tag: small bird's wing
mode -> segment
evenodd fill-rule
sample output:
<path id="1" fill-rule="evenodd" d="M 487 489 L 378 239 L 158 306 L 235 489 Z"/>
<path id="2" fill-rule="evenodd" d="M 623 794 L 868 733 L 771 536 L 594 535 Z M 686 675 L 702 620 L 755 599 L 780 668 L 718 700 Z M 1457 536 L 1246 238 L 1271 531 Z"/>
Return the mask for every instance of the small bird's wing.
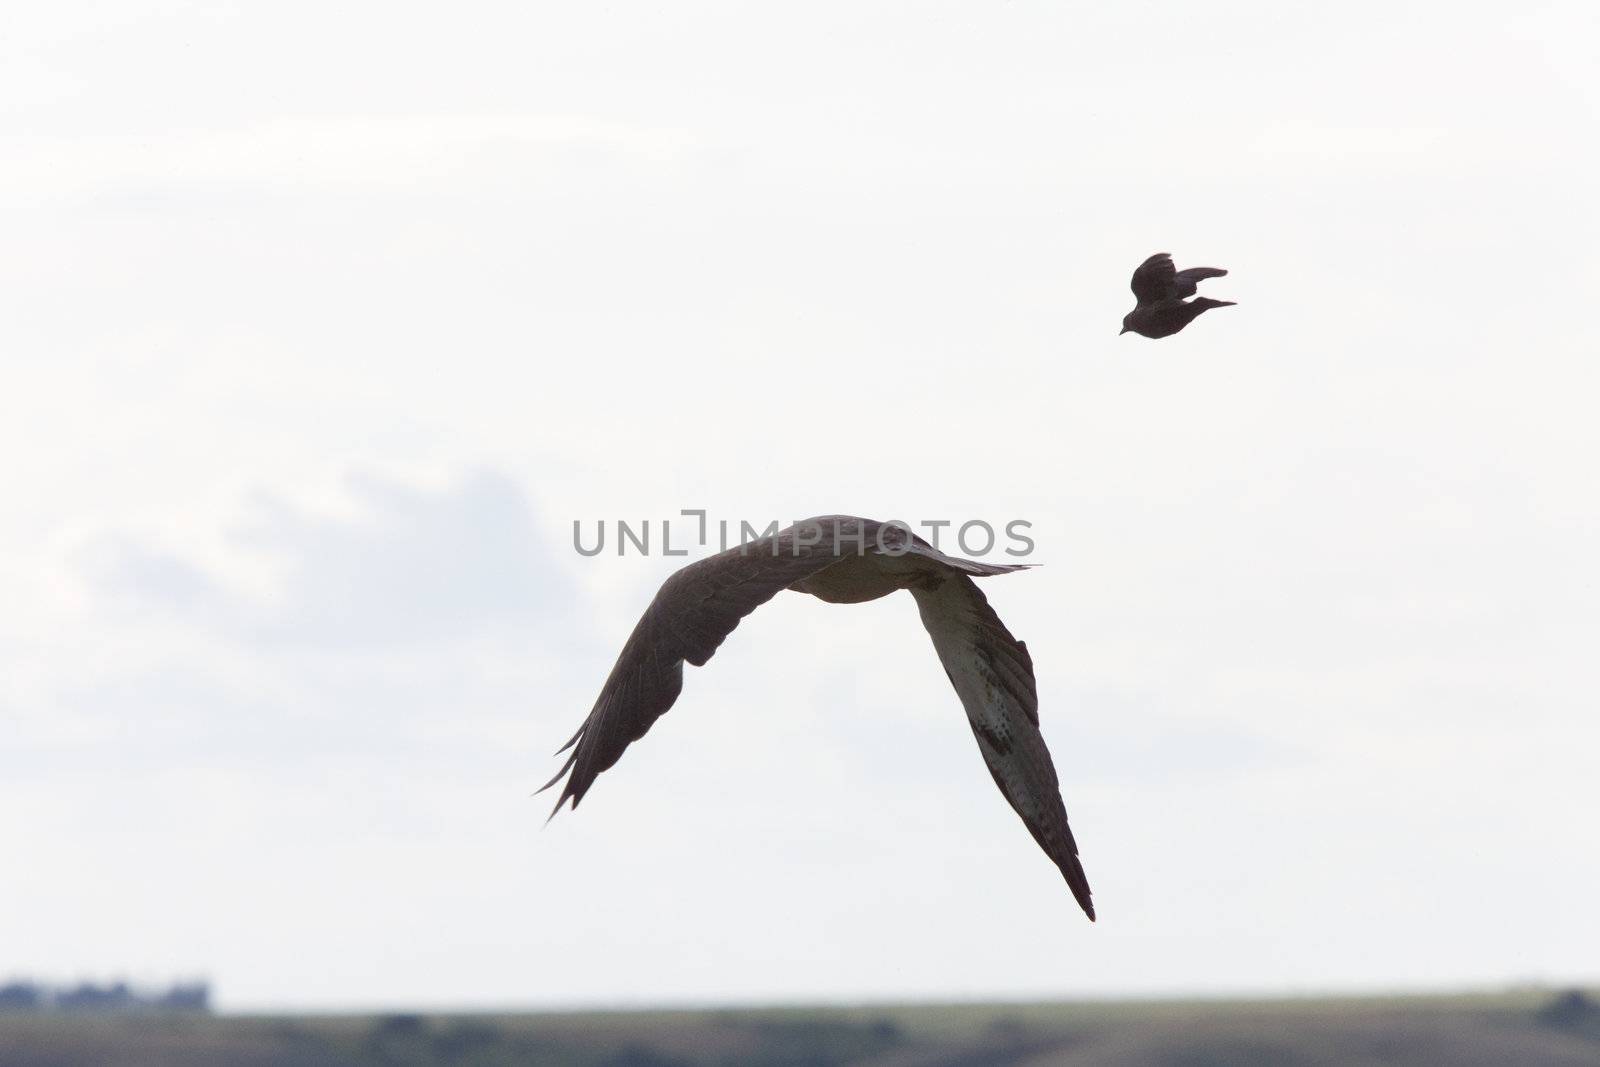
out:
<path id="1" fill-rule="evenodd" d="M 912 587 L 921 617 L 950 680 L 965 709 L 981 753 L 997 786 L 1045 853 L 1057 865 L 1078 903 L 1092 921 L 1095 917 L 1090 888 L 1078 856 L 1053 763 L 1039 728 L 1034 671 L 1026 646 L 1011 635 L 973 581 L 963 573 L 949 572 L 936 582 Z"/>
<path id="2" fill-rule="evenodd" d="M 1132 277 L 1131 288 L 1139 305 L 1155 303 L 1171 298 L 1175 284 L 1176 270 L 1169 253 L 1158 253 L 1148 258 L 1137 268 Z"/>
<path id="3" fill-rule="evenodd" d="M 1225 269 L 1210 267 L 1196 267 L 1177 272 L 1174 277 L 1175 291 L 1173 295 L 1180 298 L 1185 298 L 1195 295 L 1199 281 L 1209 278 L 1224 276 L 1229 272 Z"/>
<path id="4" fill-rule="evenodd" d="M 616 763 L 628 745 L 643 736 L 654 722 L 672 706 L 681 691 L 683 662 L 702 667 L 740 620 L 786 587 L 839 561 L 840 547 L 829 537 L 795 536 L 806 524 L 797 525 L 688 565 L 668 577 L 630 635 L 586 721 L 559 753 L 573 750 L 559 773 L 539 791 L 549 789 L 571 772 L 551 816 L 570 798 L 574 809 L 599 774 Z"/>

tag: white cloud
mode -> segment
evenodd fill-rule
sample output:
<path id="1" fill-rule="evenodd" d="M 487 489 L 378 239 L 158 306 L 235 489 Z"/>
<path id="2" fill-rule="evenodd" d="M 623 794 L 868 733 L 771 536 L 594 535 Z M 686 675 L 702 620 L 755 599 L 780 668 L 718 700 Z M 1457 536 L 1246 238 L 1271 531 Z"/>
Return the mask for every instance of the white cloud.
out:
<path id="1" fill-rule="evenodd" d="M 357 513 L 352 516 L 314 516 L 283 504 L 266 505 L 235 542 L 274 561 L 281 574 L 266 601 L 224 588 L 217 578 L 171 554 L 134 544 L 115 553 L 98 580 L 104 588 L 161 607 L 194 614 L 200 624 L 221 627 L 247 639 L 329 649 L 447 640 L 485 631 L 543 636 L 574 631 L 574 591 L 566 574 L 552 563 L 522 491 L 502 475 L 480 472 L 442 491 L 421 490 L 365 476 L 349 482 Z"/>
<path id="2" fill-rule="evenodd" d="M 166 131 L 146 134 L 15 138 L 0 186 L 12 194 L 54 199 L 64 195 L 101 197 L 103 203 L 146 208 L 217 205 L 244 196 L 381 196 L 446 192 L 457 197 L 551 181 L 574 185 L 611 175 L 625 176 L 630 168 L 669 173 L 700 149 L 683 131 L 635 126 L 582 116 L 458 115 L 369 116 L 303 116 L 268 119 L 243 129 Z"/>

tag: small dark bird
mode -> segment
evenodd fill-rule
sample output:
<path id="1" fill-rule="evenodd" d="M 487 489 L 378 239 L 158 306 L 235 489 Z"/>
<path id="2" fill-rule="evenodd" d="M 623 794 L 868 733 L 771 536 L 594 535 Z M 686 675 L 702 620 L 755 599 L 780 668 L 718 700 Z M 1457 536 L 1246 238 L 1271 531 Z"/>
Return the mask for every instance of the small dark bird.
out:
<path id="1" fill-rule="evenodd" d="M 1195 295 L 1198 281 L 1226 275 L 1227 271 L 1219 268 L 1201 267 L 1177 271 L 1168 252 L 1149 256 L 1132 275 L 1131 288 L 1136 297 L 1136 308 L 1124 317 L 1122 333 L 1131 331 L 1149 338 L 1161 338 L 1179 332 L 1204 311 L 1222 306 L 1233 306 L 1235 302 L 1200 297 L 1190 300 L 1183 299 Z"/>

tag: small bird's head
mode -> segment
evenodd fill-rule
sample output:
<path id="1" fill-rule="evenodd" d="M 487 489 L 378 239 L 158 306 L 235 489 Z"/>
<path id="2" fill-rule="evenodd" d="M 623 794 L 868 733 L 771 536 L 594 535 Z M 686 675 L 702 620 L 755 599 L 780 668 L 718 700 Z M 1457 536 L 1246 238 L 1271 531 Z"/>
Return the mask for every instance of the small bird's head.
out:
<path id="1" fill-rule="evenodd" d="M 1132 327 L 1129 321 L 1133 318 L 1134 312 L 1129 312 L 1122 321 L 1122 328 L 1119 332 L 1119 336 L 1131 331 Z"/>

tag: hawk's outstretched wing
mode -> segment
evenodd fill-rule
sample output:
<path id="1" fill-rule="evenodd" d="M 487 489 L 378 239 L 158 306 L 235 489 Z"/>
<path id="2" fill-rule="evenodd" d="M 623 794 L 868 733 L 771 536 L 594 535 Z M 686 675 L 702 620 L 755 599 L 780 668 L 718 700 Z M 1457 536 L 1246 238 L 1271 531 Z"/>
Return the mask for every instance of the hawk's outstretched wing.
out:
<path id="1" fill-rule="evenodd" d="M 614 765 L 630 743 L 641 738 L 673 704 L 681 691 L 683 662 L 702 667 L 740 620 L 788 586 L 837 562 L 837 546 L 825 538 L 795 537 L 798 525 L 687 565 L 667 578 L 628 638 L 591 711 L 575 735 L 558 753 L 573 750 L 558 774 L 539 791 L 547 790 L 571 772 L 551 816 L 570 798 L 575 808 L 598 774 Z"/>
<path id="2" fill-rule="evenodd" d="M 963 574 L 950 573 L 938 584 L 912 588 L 923 622 L 966 712 L 980 751 L 997 786 L 1043 850 L 1057 866 L 1081 907 L 1092 921 L 1095 916 L 1090 887 L 1079 859 L 1051 757 L 1039 728 L 1037 694 L 1031 658 L 1024 643 L 1012 637 L 975 583 Z"/>

